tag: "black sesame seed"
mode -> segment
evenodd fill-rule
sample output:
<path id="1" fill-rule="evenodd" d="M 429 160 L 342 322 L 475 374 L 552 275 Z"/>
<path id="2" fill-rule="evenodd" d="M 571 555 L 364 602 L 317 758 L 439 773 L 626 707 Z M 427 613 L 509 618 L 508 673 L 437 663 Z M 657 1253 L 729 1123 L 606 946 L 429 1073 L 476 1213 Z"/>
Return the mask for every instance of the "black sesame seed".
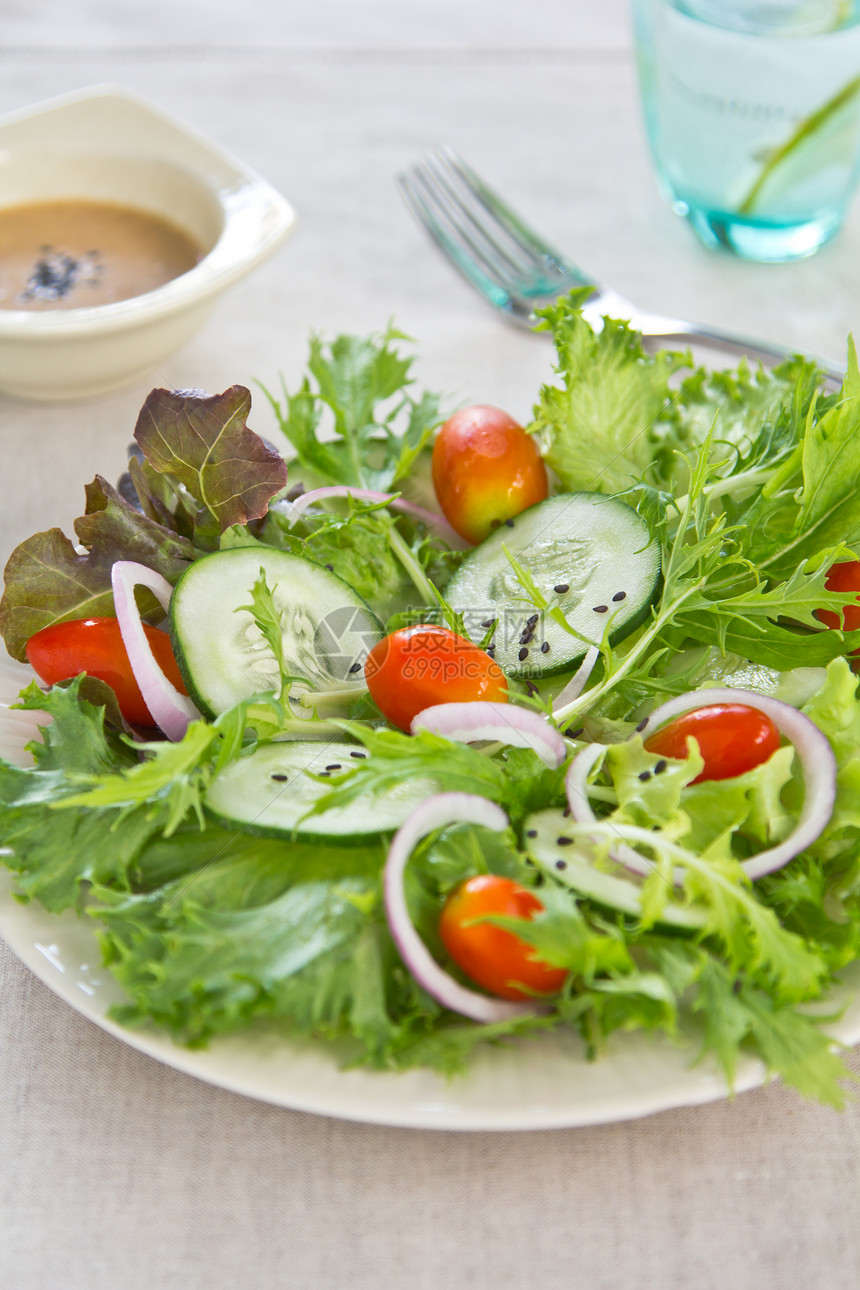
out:
<path id="1" fill-rule="evenodd" d="M 349 669 L 349 673 L 352 674 L 356 673 L 361 670 L 362 665 L 360 662 L 356 662 L 351 665 Z"/>
<path id="2" fill-rule="evenodd" d="M 565 870 L 567 867 L 567 862 L 562 859 L 558 859 L 555 863 L 555 868 L 558 870 Z"/>
<path id="3" fill-rule="evenodd" d="M 534 639 L 534 632 L 530 630 L 526 630 L 521 634 L 520 641 L 521 644 L 526 644 L 530 643 Z"/>
<path id="4" fill-rule="evenodd" d="M 514 528 L 514 520 L 509 518 L 510 519 L 505 520 L 505 525 L 510 528 Z"/>
<path id="5" fill-rule="evenodd" d="M 654 775 L 663 773 L 667 768 L 668 764 L 666 760 L 662 759 L 653 766 L 653 771 Z"/>
<path id="6" fill-rule="evenodd" d="M 541 652 L 545 654 L 550 651 L 550 646 L 548 642 L 544 641 L 540 646 Z"/>
<path id="7" fill-rule="evenodd" d="M 327 771 L 331 771 L 340 770 L 342 767 L 340 763 L 334 763 L 326 766 L 325 769 Z"/>
<path id="8" fill-rule="evenodd" d="M 537 836 L 537 830 L 531 829 L 526 832 L 527 837 L 533 838 Z"/>
<path id="9" fill-rule="evenodd" d="M 639 780 L 643 782 L 650 780 L 651 776 L 651 771 L 645 770 L 638 774 Z"/>
<path id="10" fill-rule="evenodd" d="M 556 844 L 559 846 L 565 846 L 572 845 L 573 839 L 569 837 L 563 835 L 556 838 Z"/>
<path id="11" fill-rule="evenodd" d="M 491 618 L 481 622 L 481 627 L 485 628 L 490 628 L 496 623 L 497 619 L 495 618 Z"/>
<path id="12" fill-rule="evenodd" d="M 367 754 L 361 751 L 350 751 L 350 757 L 358 759 L 362 759 L 366 758 Z"/>
<path id="13" fill-rule="evenodd" d="M 535 613 L 527 619 L 527 626 L 532 627 L 538 622 L 539 618 L 539 614 Z"/>
<path id="14" fill-rule="evenodd" d="M 648 724 L 648 718 L 645 718 L 639 722 L 635 728 L 636 732 L 640 732 L 644 730 Z"/>
<path id="15" fill-rule="evenodd" d="M 564 732 L 565 737 L 575 738 L 579 737 L 584 731 L 584 727 L 572 728 L 574 727 L 569 727 Z"/>
<path id="16" fill-rule="evenodd" d="M 280 782 L 288 782 L 288 775 L 281 773 L 272 773 L 271 778 L 272 780 Z"/>
<path id="17" fill-rule="evenodd" d="M 332 564 L 328 563 L 325 566 L 326 569 L 330 571 L 334 572 L 334 567 Z"/>
<path id="18" fill-rule="evenodd" d="M 538 693 L 538 688 L 533 682 L 526 680 L 525 684 L 528 696 L 533 696 Z"/>
<path id="19" fill-rule="evenodd" d="M 326 770 L 322 770 L 323 771 L 319 772 L 319 778 L 329 777 L 329 772 Z"/>
<path id="20" fill-rule="evenodd" d="M 563 594 L 569 591 L 569 584 L 558 584 L 554 586 L 554 591 L 558 594 Z"/>
<path id="21" fill-rule="evenodd" d="M 528 656 L 529 652 L 528 648 L 524 647 L 519 650 L 518 657 L 520 661 L 524 661 Z"/>
<path id="22" fill-rule="evenodd" d="M 488 656 L 492 659 L 495 655 L 495 646 L 491 644 L 487 647 L 486 652 Z"/>
<path id="23" fill-rule="evenodd" d="M 624 590 L 616 593 L 612 597 L 612 601 L 617 602 L 621 601 L 625 599 L 627 594 Z"/>
<path id="24" fill-rule="evenodd" d="M 562 813 L 565 818 L 569 818 L 571 815 L 571 809 L 569 805 L 566 805 L 563 809 Z"/>
<path id="25" fill-rule="evenodd" d="M 593 612 L 600 613 L 604 613 L 608 611 L 608 605 L 599 605 L 593 607 Z"/>

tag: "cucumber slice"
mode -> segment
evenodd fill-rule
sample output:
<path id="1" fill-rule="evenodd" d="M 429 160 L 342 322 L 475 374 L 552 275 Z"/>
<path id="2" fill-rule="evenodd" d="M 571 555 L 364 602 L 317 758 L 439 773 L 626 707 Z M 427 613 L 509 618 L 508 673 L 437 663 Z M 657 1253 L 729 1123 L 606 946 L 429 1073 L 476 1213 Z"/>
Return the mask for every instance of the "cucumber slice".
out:
<path id="1" fill-rule="evenodd" d="M 606 908 L 638 919 L 642 912 L 641 889 L 634 879 L 622 875 L 628 872 L 620 867 L 614 873 L 593 864 L 585 852 L 574 845 L 559 843 L 558 839 L 566 837 L 567 817 L 559 810 L 544 810 L 528 818 L 523 832 L 526 850 L 537 865 L 579 894 Z M 705 926 L 707 919 L 705 912 L 695 906 L 670 900 L 666 903 L 655 926 L 685 931 L 699 931 Z"/>
<path id="2" fill-rule="evenodd" d="M 446 589 L 446 598 L 454 610 L 463 614 L 471 639 L 481 641 L 489 621 L 497 618 L 492 654 L 505 673 L 514 677 L 548 675 L 567 670 L 593 645 L 600 645 L 608 625 L 610 641 L 615 642 L 642 623 L 659 591 L 661 560 L 660 544 L 649 539 L 646 523 L 625 503 L 594 493 L 559 494 L 526 510 L 498 529 L 465 558 Z M 526 569 L 551 606 L 561 609 L 578 636 L 571 635 L 546 612 L 541 612 L 517 579 L 505 550 Z"/>
<path id="3" fill-rule="evenodd" d="M 218 552 L 195 561 L 182 575 L 174 590 L 169 611 L 170 633 L 179 666 L 191 697 L 201 710 L 212 717 L 256 693 L 279 689 L 280 681 L 275 657 L 246 606 L 251 603 L 253 587 L 263 569 L 281 620 L 284 657 L 287 673 L 307 679 L 308 686 L 295 685 L 290 693 L 296 697 L 311 692 L 346 688 L 360 695 L 365 688 L 364 662 L 369 651 L 383 634 L 383 625 L 347 583 L 325 568 L 298 556 L 262 547 L 239 547 Z"/>
<path id="4" fill-rule="evenodd" d="M 331 785 L 312 778 L 310 774 L 335 776 L 368 755 L 360 745 L 311 741 L 278 741 L 258 747 L 253 753 L 229 765 L 212 780 L 205 797 L 205 808 L 225 826 L 254 834 L 282 837 L 292 840 L 359 843 L 375 835 L 396 830 L 417 805 L 438 790 L 433 780 L 408 780 L 382 793 L 368 793 L 342 808 L 328 810 L 301 820 L 312 806 L 330 790 Z"/>

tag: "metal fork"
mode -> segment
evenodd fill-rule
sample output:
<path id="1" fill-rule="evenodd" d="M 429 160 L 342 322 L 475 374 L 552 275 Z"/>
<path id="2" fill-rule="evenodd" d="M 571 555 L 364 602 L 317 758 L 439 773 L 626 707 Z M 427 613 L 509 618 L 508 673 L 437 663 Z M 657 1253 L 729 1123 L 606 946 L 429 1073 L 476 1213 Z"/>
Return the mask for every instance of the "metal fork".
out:
<path id="1" fill-rule="evenodd" d="M 511 321 L 529 328 L 535 323 L 534 310 L 577 288 L 589 287 L 593 290 L 582 312 L 598 330 L 605 315 L 626 320 L 647 339 L 660 342 L 681 341 L 774 365 L 798 352 L 682 319 L 670 318 L 643 311 L 608 287 L 598 285 L 525 223 L 451 148 L 444 146 L 433 151 L 397 179 L 408 206 L 454 266 L 481 295 Z M 833 362 L 814 358 L 831 384 L 840 387 L 846 370 Z"/>

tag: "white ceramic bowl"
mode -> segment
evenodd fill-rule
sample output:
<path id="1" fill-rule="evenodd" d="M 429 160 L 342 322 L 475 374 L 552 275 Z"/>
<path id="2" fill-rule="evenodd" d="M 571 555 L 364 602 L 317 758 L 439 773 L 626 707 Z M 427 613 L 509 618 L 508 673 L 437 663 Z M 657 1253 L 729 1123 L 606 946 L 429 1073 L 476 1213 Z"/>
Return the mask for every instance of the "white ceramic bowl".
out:
<path id="1" fill-rule="evenodd" d="M 192 270 L 141 296 L 95 307 L 50 311 L 0 310 L 0 390 L 23 399 L 56 400 L 94 395 L 136 380 L 181 344 L 201 325 L 223 291 L 265 259 L 287 236 L 296 218 L 290 204 L 262 178 L 211 143 L 125 91 L 114 86 L 98 86 L 0 117 L 0 207 L 52 200 L 93 199 L 134 207 L 167 219 L 184 230 L 204 249 L 204 256 Z"/>

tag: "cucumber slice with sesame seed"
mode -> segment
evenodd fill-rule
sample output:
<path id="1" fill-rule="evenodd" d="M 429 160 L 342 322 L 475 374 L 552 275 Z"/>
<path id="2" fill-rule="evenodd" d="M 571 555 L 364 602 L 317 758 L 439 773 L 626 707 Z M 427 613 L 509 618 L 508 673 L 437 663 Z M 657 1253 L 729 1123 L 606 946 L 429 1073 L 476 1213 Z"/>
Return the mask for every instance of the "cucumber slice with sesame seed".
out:
<path id="1" fill-rule="evenodd" d="M 205 807 L 222 825 L 256 835 L 281 837 L 298 840 L 358 844 L 378 834 L 395 831 L 417 805 L 439 789 L 435 782 L 428 779 L 408 779 L 383 792 L 368 792 L 344 806 L 307 815 L 318 800 L 331 790 L 332 781 L 368 756 L 360 745 L 303 740 L 272 742 L 235 761 L 214 777 L 205 795 Z"/>
<path id="2" fill-rule="evenodd" d="M 248 607 L 255 582 L 263 571 L 280 620 L 285 671 L 308 682 L 292 687 L 291 696 L 336 690 L 360 696 L 365 689 L 364 663 L 368 653 L 381 637 L 384 629 L 378 618 L 345 581 L 322 566 L 296 555 L 259 545 L 226 549 L 198 559 L 185 571 L 173 591 L 169 614 L 170 633 L 178 663 L 190 695 L 201 711 L 212 717 L 251 695 L 280 688 L 278 663 Z"/>
<path id="3" fill-rule="evenodd" d="M 557 495 L 532 507 L 500 527 L 466 557 L 445 590 L 446 599 L 454 610 L 463 614 L 468 633 L 477 642 L 486 635 L 486 623 L 494 618 L 497 624 L 491 647 L 495 661 L 512 677 L 550 675 L 570 669 L 591 645 L 600 645 L 606 635 L 613 644 L 643 622 L 659 592 L 661 567 L 660 542 L 651 539 L 645 521 L 627 504 L 599 494 L 582 492 Z M 550 606 L 542 611 L 516 575 L 511 559 L 522 565 Z M 567 631 L 549 612 L 559 608 L 572 631 Z"/>
<path id="4" fill-rule="evenodd" d="M 596 865 L 582 848 L 575 845 L 566 832 L 567 818 L 562 811 L 553 809 L 538 812 L 526 820 L 524 834 L 526 850 L 536 865 L 578 894 L 607 909 L 637 919 L 642 915 L 641 885 L 620 865 L 614 870 Z M 654 926 L 669 928 L 675 931 L 699 932 L 707 923 L 707 913 L 699 907 L 668 898 Z"/>

